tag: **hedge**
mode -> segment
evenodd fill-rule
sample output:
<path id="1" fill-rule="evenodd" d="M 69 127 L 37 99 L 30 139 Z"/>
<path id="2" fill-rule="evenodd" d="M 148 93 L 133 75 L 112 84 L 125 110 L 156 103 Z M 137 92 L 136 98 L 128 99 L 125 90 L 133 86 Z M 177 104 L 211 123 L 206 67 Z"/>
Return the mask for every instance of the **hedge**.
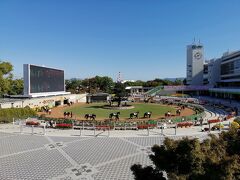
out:
<path id="1" fill-rule="evenodd" d="M 29 117 L 36 116 L 36 112 L 34 110 L 27 107 L 25 108 L 14 108 L 0 109 L 0 123 L 7 123 L 12 122 L 13 118 L 16 119 L 21 119 Z"/>

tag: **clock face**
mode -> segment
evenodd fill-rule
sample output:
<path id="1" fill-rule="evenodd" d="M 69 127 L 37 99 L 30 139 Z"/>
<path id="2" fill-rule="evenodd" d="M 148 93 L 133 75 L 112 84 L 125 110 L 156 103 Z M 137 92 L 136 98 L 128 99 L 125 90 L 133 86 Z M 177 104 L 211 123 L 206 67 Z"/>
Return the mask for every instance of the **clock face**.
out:
<path id="1" fill-rule="evenodd" d="M 194 55 L 194 56 L 196 59 L 200 59 L 202 56 L 201 52 L 196 52 Z"/>

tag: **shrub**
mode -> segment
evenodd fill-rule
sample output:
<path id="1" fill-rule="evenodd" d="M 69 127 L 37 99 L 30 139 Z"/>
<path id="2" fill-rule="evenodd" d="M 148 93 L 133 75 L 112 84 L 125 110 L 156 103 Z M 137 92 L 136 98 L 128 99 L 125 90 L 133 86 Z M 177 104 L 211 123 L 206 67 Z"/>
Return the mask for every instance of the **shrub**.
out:
<path id="1" fill-rule="evenodd" d="M 57 123 L 55 128 L 67 129 L 72 128 L 72 124 L 62 123 L 58 124 Z"/>
<path id="2" fill-rule="evenodd" d="M 240 125 L 239 124 L 239 123 L 234 121 L 234 122 L 231 123 L 231 128 L 238 129 Z"/>
<path id="3" fill-rule="evenodd" d="M 148 127 L 148 125 L 146 124 L 141 124 L 136 127 L 139 129 L 147 129 Z"/>
<path id="4" fill-rule="evenodd" d="M 40 123 L 35 121 L 28 121 L 27 120 L 26 125 L 32 125 L 36 126 L 40 125 Z"/>
<path id="5" fill-rule="evenodd" d="M 18 119 L 19 119 L 35 116 L 36 114 L 36 113 L 33 109 L 27 108 L 8 108 L 6 109 L 0 109 L 0 124 L 1 122 L 3 123 L 7 123 L 12 122 L 13 118 Z"/>
<path id="6" fill-rule="evenodd" d="M 218 119 L 211 119 L 213 120 L 208 120 L 209 125 L 210 124 L 213 123 L 217 123 L 221 121 Z"/>
<path id="7" fill-rule="evenodd" d="M 190 127 L 194 124 L 191 122 L 180 122 L 182 123 L 178 123 L 177 126 L 178 127 L 182 127 L 180 128 L 185 127 Z"/>
<path id="8" fill-rule="evenodd" d="M 234 122 L 238 123 L 240 126 L 240 117 L 236 117 L 234 120 Z"/>

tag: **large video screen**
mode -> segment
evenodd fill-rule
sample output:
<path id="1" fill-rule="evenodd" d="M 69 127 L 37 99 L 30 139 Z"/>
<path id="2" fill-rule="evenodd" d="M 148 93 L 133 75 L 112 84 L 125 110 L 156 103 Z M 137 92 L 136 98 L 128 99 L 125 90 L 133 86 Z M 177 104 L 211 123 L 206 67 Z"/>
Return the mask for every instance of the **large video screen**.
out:
<path id="1" fill-rule="evenodd" d="M 35 93 L 52 92 L 63 91 L 65 90 L 64 75 L 64 71 L 62 70 L 55 69 L 43 67 L 32 65 L 30 65 L 30 93 Z"/>

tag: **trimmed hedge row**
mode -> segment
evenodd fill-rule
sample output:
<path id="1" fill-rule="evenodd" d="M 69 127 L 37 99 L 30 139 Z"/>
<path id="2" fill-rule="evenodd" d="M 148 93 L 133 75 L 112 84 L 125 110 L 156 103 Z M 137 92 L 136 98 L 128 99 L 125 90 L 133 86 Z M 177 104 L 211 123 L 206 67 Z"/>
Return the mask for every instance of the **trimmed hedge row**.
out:
<path id="1" fill-rule="evenodd" d="M 8 123 L 12 122 L 13 118 L 16 119 L 20 119 L 29 117 L 36 116 L 36 112 L 34 110 L 27 107 L 25 108 L 14 108 L 0 109 L 0 123 Z"/>

